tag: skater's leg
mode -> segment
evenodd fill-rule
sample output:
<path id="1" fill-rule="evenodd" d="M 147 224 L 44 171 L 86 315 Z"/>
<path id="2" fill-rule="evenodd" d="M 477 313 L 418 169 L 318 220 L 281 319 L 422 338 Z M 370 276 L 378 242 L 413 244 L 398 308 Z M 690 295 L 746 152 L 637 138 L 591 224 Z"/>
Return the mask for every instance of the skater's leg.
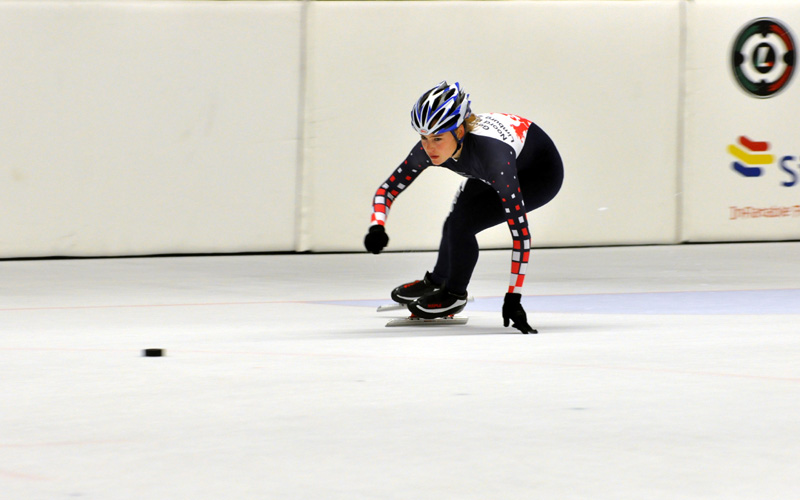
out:
<path id="1" fill-rule="evenodd" d="M 505 213 L 496 192 L 489 185 L 474 179 L 469 179 L 463 183 L 456 194 L 451 211 L 444 224 L 436 264 L 431 275 L 432 280 L 454 292 L 461 294 L 465 292 L 479 255 L 479 248 L 476 235 L 483 230 L 506 222 Z M 521 191 L 527 212 L 537 209 L 552 200 L 559 191 L 563 182 L 563 165 L 560 155 L 550 139 L 543 133 L 540 138 L 524 149 L 519 159 L 520 164 L 533 166 L 521 170 L 518 175 Z"/>
<path id="2" fill-rule="evenodd" d="M 430 275 L 431 279 L 440 286 L 446 284 L 450 277 L 451 265 L 451 237 L 449 221 L 449 215 L 443 225 L 441 238 L 436 263 Z M 457 204 L 463 192 L 468 181 L 464 181 L 457 190 L 452 203 L 451 212 L 453 207 Z"/>
<path id="3" fill-rule="evenodd" d="M 436 264 L 431 275 L 432 279 L 440 285 L 453 286 L 451 279 L 455 269 L 456 273 L 465 265 L 458 261 L 463 261 L 469 262 L 474 261 L 473 266 L 477 261 L 479 250 L 477 240 L 474 236 L 470 239 L 469 235 L 457 234 L 460 229 L 457 224 L 453 223 L 452 212 L 443 223 L 442 236 Z"/>
<path id="4" fill-rule="evenodd" d="M 477 180 L 468 180 L 461 187 L 443 227 L 442 240 L 436 266 L 433 273 L 435 277 L 447 277 L 445 287 L 456 294 L 464 294 L 479 256 L 479 247 L 476 235 L 481 231 L 505 221 L 503 209 L 496 193 L 487 185 Z"/>
<path id="5" fill-rule="evenodd" d="M 563 183 L 563 169 L 560 158 L 556 152 L 556 157 L 548 164 L 548 168 L 543 168 L 536 172 L 524 171 L 519 174 L 520 187 L 525 205 L 526 212 L 530 212 L 543 206 L 552 200 L 560 190 Z"/>
<path id="6" fill-rule="evenodd" d="M 469 180 L 464 183 L 459 191 L 443 227 L 442 236 L 437 262 L 432 275 L 439 283 L 444 282 L 447 289 L 458 294 L 466 293 L 473 272 L 479 258 L 479 247 L 476 235 L 484 230 L 507 221 L 500 201 L 496 193 L 490 186 L 475 180 Z M 563 181 L 563 169 L 560 158 L 556 151 L 553 157 L 543 161 L 541 167 L 533 172 L 522 172 L 519 176 L 520 185 L 527 212 L 537 209 L 552 200 L 560 189 Z"/>

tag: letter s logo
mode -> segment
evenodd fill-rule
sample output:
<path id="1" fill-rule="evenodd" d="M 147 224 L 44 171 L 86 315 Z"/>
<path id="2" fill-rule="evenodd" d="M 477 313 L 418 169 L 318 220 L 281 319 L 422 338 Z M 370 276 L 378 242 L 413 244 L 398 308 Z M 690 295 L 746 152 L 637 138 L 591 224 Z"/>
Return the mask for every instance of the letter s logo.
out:
<path id="1" fill-rule="evenodd" d="M 782 186 L 789 187 L 794 186 L 797 182 L 798 179 L 797 174 L 791 167 L 787 165 L 787 162 L 794 162 L 795 157 L 791 156 L 784 156 L 780 161 L 780 168 L 789 174 L 791 181 L 786 181 L 782 182 Z"/>

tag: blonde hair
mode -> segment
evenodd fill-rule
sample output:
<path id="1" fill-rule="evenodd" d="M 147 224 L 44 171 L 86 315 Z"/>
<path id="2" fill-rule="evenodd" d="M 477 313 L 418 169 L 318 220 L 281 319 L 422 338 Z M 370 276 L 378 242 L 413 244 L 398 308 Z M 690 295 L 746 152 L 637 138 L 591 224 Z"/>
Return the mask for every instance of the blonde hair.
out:
<path id="1" fill-rule="evenodd" d="M 471 132 L 475 129 L 478 119 L 477 115 L 473 113 L 464 120 L 465 132 Z"/>

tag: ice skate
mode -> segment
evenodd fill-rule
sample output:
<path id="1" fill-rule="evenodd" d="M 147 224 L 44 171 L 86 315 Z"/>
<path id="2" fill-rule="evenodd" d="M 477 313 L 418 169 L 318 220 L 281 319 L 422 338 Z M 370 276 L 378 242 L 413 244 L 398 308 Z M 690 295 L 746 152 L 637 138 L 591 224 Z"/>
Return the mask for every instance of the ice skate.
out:
<path id="1" fill-rule="evenodd" d="M 412 315 L 424 319 L 429 319 L 444 318 L 449 316 L 453 316 L 463 310 L 468 301 L 468 297 L 467 293 L 461 294 L 456 294 L 444 288 L 438 289 L 419 298 L 408 304 L 408 308 Z"/>
<path id="2" fill-rule="evenodd" d="M 408 304 L 402 304 L 395 302 L 389 303 L 378 306 L 376 311 L 380 313 L 385 312 L 396 311 L 400 310 L 407 311 L 408 309 Z M 470 296 L 467 298 L 467 302 L 472 302 L 475 300 L 474 296 Z"/>
<path id="3" fill-rule="evenodd" d="M 406 305 L 421 297 L 426 294 L 433 292 L 439 288 L 439 286 L 434 284 L 431 279 L 431 274 L 427 271 L 423 279 L 424 280 L 418 280 L 401 285 L 395 288 L 390 294 L 392 299 L 399 304 Z"/>

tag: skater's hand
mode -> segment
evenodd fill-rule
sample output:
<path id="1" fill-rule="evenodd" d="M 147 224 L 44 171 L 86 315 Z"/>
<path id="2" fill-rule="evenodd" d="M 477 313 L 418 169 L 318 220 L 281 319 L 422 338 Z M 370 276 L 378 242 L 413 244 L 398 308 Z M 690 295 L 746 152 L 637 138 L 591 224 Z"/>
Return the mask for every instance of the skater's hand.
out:
<path id="1" fill-rule="evenodd" d="M 510 322 L 513 327 L 518 329 L 524 334 L 532 333 L 534 334 L 539 333 L 527 323 L 527 317 L 525 312 L 520 303 L 521 295 L 517 293 L 506 293 L 502 310 L 504 322 L 504 327 L 508 327 Z"/>
<path id="2" fill-rule="evenodd" d="M 365 248 L 370 252 L 374 254 L 379 254 L 386 246 L 388 244 L 389 238 L 385 231 L 384 226 L 376 224 L 370 227 L 368 234 L 365 236 L 364 241 Z"/>

